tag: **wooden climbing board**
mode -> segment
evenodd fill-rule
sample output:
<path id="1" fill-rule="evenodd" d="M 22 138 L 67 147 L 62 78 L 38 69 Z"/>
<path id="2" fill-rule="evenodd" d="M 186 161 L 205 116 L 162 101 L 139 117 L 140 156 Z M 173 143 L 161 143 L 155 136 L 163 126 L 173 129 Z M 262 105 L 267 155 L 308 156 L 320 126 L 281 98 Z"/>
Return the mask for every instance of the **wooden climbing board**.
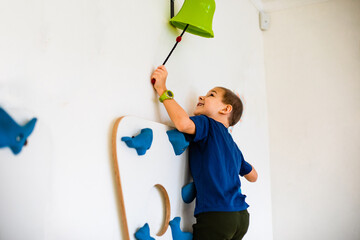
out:
<path id="1" fill-rule="evenodd" d="M 150 228 L 150 235 L 156 239 L 172 239 L 171 230 L 168 226 L 168 221 L 181 216 L 181 228 L 185 231 L 192 231 L 192 225 L 195 220 L 193 216 L 194 206 L 194 202 L 190 204 L 186 204 L 182 201 L 181 194 L 181 188 L 191 181 L 188 165 L 187 151 L 177 157 L 165 131 L 173 129 L 166 125 L 132 116 L 126 116 L 117 119 L 113 127 L 112 144 L 113 158 L 119 205 L 120 221 L 123 239 L 135 239 L 134 235 L 136 231 L 146 223 L 148 223 Z M 143 128 L 150 128 L 153 132 L 153 140 L 150 148 L 143 157 L 138 155 L 135 149 L 128 147 L 120 138 L 127 136 L 137 136 Z"/>

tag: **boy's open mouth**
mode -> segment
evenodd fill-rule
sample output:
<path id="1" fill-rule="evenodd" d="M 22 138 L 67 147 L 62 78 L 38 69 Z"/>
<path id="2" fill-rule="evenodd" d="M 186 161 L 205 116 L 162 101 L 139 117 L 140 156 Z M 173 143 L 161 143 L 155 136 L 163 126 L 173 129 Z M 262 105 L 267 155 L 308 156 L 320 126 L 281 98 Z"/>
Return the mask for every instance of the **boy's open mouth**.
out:
<path id="1" fill-rule="evenodd" d="M 203 106 L 205 104 L 201 103 L 198 103 L 197 106 Z"/>

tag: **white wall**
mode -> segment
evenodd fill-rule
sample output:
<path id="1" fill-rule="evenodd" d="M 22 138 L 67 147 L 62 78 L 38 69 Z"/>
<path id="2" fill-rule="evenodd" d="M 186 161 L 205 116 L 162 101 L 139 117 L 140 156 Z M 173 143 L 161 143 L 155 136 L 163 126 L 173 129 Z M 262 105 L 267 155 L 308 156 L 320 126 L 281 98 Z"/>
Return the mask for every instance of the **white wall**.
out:
<path id="1" fill-rule="evenodd" d="M 264 33 L 266 75 L 268 99 L 270 135 L 270 148 L 274 235 L 275 240 L 320 239 L 336 240 L 341 239 L 351 240 L 360 239 L 360 123 L 360 0 L 335 0 L 322 3 L 271 13 L 271 29 Z"/>
<path id="2" fill-rule="evenodd" d="M 175 38 L 180 32 L 169 25 L 169 1 L 91 0 L 87 1 L 53 0 L 10 0 L 2 0 L 0 6 L 0 106 L 17 110 L 12 113 L 26 112 L 28 118 L 35 116 L 40 120 L 30 141 L 20 156 L 15 157 L 5 149 L 1 149 L 0 172 L 4 177 L 0 184 L 1 199 L 0 204 L 3 209 L 11 207 L 11 216 L 0 214 L 0 239 L 120 239 L 119 216 L 116 201 L 110 145 L 111 131 L 115 118 L 124 115 L 135 115 L 146 119 L 168 123 L 168 118 L 162 106 L 158 102 L 149 80 L 150 74 L 156 66 L 161 64 L 175 42 Z M 234 136 L 248 161 L 255 165 L 260 175 L 257 184 L 244 184 L 243 191 L 248 195 L 251 217 L 251 225 L 246 239 L 272 239 L 269 162 L 263 45 L 262 34 L 258 27 L 258 12 L 249 1 L 227 0 L 218 2 L 214 20 L 215 39 L 206 39 L 186 34 L 167 64 L 169 72 L 168 88 L 174 91 L 176 99 L 190 113 L 195 105 L 198 96 L 204 94 L 212 87 L 220 85 L 239 91 L 245 102 L 245 111 L 242 123 L 234 129 Z M 15 170 L 27 163 L 24 174 L 16 176 Z M 48 183 L 40 188 L 35 182 L 45 179 Z M 34 173 L 35 169 L 49 172 L 40 176 Z M 176 1 L 176 12 L 180 9 L 182 1 Z M 37 156 L 47 159 L 48 163 L 37 160 Z M 34 205 L 42 210 L 32 212 Z M 30 203 L 26 197 L 34 198 Z M 46 148 L 46 155 L 41 151 Z"/>

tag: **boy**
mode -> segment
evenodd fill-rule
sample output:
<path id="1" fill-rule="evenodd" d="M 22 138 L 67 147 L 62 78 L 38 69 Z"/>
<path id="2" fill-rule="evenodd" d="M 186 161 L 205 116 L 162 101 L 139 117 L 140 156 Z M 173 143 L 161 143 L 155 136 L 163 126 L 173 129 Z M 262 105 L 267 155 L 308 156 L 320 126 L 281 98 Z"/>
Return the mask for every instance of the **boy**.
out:
<path id="1" fill-rule="evenodd" d="M 206 96 L 201 96 L 194 112 L 195 117 L 189 117 L 185 111 L 173 98 L 172 92 L 166 89 L 167 69 L 162 64 L 153 73 L 151 78 L 156 80 L 154 86 L 170 117 L 175 126 L 179 131 L 190 135 L 192 139 L 189 148 L 190 169 L 197 191 L 195 212 L 196 222 L 193 226 L 193 240 L 240 240 L 246 234 L 249 224 L 249 215 L 247 211 L 248 206 L 241 192 L 239 175 L 243 176 L 249 181 L 254 183 L 257 179 L 257 172 L 250 164 L 245 161 L 241 152 L 228 132 L 228 127 L 236 124 L 240 119 L 242 112 L 242 104 L 240 99 L 231 91 L 225 88 L 217 87 L 209 91 Z"/>

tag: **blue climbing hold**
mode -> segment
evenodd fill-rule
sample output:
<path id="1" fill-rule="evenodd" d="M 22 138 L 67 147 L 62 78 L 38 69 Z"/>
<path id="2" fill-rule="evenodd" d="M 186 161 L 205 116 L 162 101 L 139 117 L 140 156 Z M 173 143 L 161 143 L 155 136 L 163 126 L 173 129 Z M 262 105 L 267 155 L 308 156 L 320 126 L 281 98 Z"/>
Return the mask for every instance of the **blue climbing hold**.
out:
<path id="1" fill-rule="evenodd" d="M 182 198 L 184 202 L 189 204 L 190 203 L 196 198 L 196 188 L 194 182 L 191 182 L 183 187 L 181 192 Z"/>
<path id="2" fill-rule="evenodd" d="M 186 149 L 189 145 L 189 141 L 186 139 L 185 134 L 178 131 L 179 130 L 173 129 L 175 130 L 171 130 L 167 131 L 168 138 L 172 145 L 175 153 L 177 155 L 181 155 Z"/>
<path id="3" fill-rule="evenodd" d="M 30 135 L 34 129 L 37 119 L 35 118 L 29 121 L 26 125 L 22 126 L 18 125 L 4 109 L 0 107 L 0 148 L 7 147 L 11 149 L 14 154 L 17 154 L 21 152 L 22 148 L 26 143 L 27 139 Z"/>
<path id="4" fill-rule="evenodd" d="M 150 229 L 148 224 L 147 223 L 135 233 L 135 238 L 138 240 L 156 240 L 150 236 Z"/>
<path id="5" fill-rule="evenodd" d="M 193 234 L 188 232 L 182 232 L 180 228 L 180 223 L 181 219 L 180 217 L 175 217 L 171 222 L 170 220 L 169 224 L 171 228 L 173 240 L 192 240 L 193 238 Z"/>
<path id="6" fill-rule="evenodd" d="M 137 149 L 136 150 L 138 155 L 144 155 L 148 149 L 150 149 L 153 139 L 153 133 L 152 129 L 148 128 L 144 128 L 146 129 L 142 129 L 140 134 L 135 137 L 123 137 L 120 139 L 126 143 L 128 147 Z"/>

